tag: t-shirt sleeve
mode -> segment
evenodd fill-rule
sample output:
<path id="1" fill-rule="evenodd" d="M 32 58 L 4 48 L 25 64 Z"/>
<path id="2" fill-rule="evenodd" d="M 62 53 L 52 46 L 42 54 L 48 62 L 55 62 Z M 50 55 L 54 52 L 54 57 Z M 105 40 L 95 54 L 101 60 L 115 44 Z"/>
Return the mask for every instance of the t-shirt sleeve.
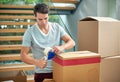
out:
<path id="1" fill-rule="evenodd" d="M 60 37 L 61 37 L 67 34 L 67 33 L 63 27 L 58 24 L 56 25 L 59 27 L 60 33 Z"/>
<path id="2" fill-rule="evenodd" d="M 29 31 L 28 29 L 24 34 L 22 42 L 22 46 L 26 46 L 30 47 L 31 45 L 32 37 L 30 32 Z"/>

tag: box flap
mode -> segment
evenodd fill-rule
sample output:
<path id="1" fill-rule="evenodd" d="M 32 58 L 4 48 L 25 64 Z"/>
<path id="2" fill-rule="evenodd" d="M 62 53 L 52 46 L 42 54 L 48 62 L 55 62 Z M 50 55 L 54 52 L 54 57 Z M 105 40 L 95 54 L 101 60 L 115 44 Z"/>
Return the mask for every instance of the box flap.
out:
<path id="1" fill-rule="evenodd" d="M 102 57 L 102 59 L 115 59 L 119 58 L 120 60 L 120 55 L 115 55 L 117 56 L 114 56 Z"/>
<path id="2" fill-rule="evenodd" d="M 12 77 L 19 76 L 25 76 L 25 73 L 21 70 L 16 70 L 14 71 L 10 71 L 0 72 L 0 78 Z"/>
<path id="3" fill-rule="evenodd" d="M 53 61 L 61 65 L 62 66 L 66 66 L 79 65 L 87 64 L 100 63 L 101 59 L 100 55 L 99 54 L 88 51 L 78 51 L 74 52 L 69 52 L 63 53 L 59 55 L 57 55 L 57 56 L 53 58 Z"/>
<path id="4" fill-rule="evenodd" d="M 64 60 L 69 59 L 73 59 L 86 58 L 99 57 L 100 57 L 100 54 L 95 53 L 88 51 L 76 51 L 74 52 L 68 52 L 62 53 L 59 55 L 57 56 L 60 58 Z"/>
<path id="5" fill-rule="evenodd" d="M 119 20 L 108 17 L 95 17 L 89 16 L 80 20 L 81 21 L 117 21 Z"/>

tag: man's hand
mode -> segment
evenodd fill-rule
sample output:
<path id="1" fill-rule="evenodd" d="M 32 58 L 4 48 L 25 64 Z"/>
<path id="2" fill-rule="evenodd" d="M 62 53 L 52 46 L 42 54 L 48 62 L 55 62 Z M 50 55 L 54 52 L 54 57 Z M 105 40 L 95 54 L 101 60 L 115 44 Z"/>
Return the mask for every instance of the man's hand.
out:
<path id="1" fill-rule="evenodd" d="M 35 60 L 35 65 L 40 68 L 45 68 L 47 64 L 47 59 L 46 61 L 43 57 L 42 59 Z"/>
<path id="2" fill-rule="evenodd" d="M 54 46 L 53 48 L 52 46 L 52 51 L 56 53 L 57 54 L 63 53 L 61 52 L 65 49 L 61 46 Z"/>

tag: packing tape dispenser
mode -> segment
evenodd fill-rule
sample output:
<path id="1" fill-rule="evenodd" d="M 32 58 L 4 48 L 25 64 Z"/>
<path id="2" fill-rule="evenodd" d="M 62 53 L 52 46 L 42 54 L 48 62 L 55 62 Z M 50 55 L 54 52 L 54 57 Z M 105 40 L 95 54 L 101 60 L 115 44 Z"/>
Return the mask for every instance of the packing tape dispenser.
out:
<path id="1" fill-rule="evenodd" d="M 52 48 L 48 47 L 46 47 L 44 51 L 45 59 L 48 60 L 52 59 L 56 54 L 54 54 L 56 53 L 52 51 Z"/>

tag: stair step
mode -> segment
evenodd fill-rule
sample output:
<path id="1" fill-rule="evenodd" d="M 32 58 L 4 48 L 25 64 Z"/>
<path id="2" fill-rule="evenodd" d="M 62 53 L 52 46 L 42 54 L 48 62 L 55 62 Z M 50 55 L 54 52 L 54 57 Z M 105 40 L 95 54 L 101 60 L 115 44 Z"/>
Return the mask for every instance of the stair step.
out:
<path id="1" fill-rule="evenodd" d="M 14 22 L 0 22 L 0 25 L 32 25 L 36 23 L 37 22 L 16 22 L 12 21 Z M 17 10 L 14 10 L 12 13 L 12 10 L 10 10 L 12 14 L 13 12 L 17 12 Z M 2 12 L 7 11 L 5 12 L 10 12 L 7 10 L 2 10 Z M 1 13 L 1 9 L 0 11 Z M 21 11 L 20 13 L 22 13 Z"/>
<path id="2" fill-rule="evenodd" d="M 20 53 L 18 54 L 0 54 L 0 61 L 5 61 L 8 60 L 6 61 L 11 60 L 21 60 Z M 32 56 L 32 53 L 28 54 L 31 56 Z"/>
<path id="3" fill-rule="evenodd" d="M 74 3 L 75 4 L 79 2 L 79 0 L 51 0 L 51 2 L 56 3 Z"/>
<path id="4" fill-rule="evenodd" d="M 0 33 L 17 33 L 15 32 L 19 33 L 23 33 L 27 30 L 25 29 L 0 29 Z"/>
<path id="5" fill-rule="evenodd" d="M 22 36 L 0 36 L 0 41 L 21 41 L 22 40 Z"/>
<path id="6" fill-rule="evenodd" d="M 31 16 L 32 15 L 28 16 L 23 15 L 21 16 L 17 15 L 19 16 L 9 15 L 0 15 L 0 19 L 35 19 L 35 18 L 33 15 Z"/>
<path id="7" fill-rule="evenodd" d="M 0 72 L 3 71 L 7 71 L 20 70 L 34 70 L 34 65 L 22 64 L 13 64 L 11 65 L 0 65 Z"/>
<path id="8" fill-rule="evenodd" d="M 4 50 L 20 50 L 22 46 L 23 45 L 0 45 L 0 49 L 1 51 Z"/>
<path id="9" fill-rule="evenodd" d="M 25 9 L 32 9 L 30 10 L 26 10 L 28 11 L 24 10 L 23 9 L 24 12 L 28 14 L 28 13 L 33 14 L 33 11 L 30 11 L 32 10 L 34 6 L 32 5 L 6 5 L 0 4 L 0 8 L 18 8 L 22 9 L 20 8 Z M 65 6 L 59 6 L 55 5 L 57 6 L 50 6 L 50 9 L 55 9 L 68 10 L 72 10 L 76 8 L 69 6 L 67 6 L 63 7 Z M 8 10 L 8 12 L 7 11 L 5 12 L 4 10 L 4 13 L 9 13 L 9 12 L 12 13 L 11 11 L 13 10 Z M 16 13 L 20 12 L 19 13 L 22 11 L 18 10 Z M 1 13 L 3 13 L 2 9 L 0 12 Z"/>
<path id="10" fill-rule="evenodd" d="M 27 75 L 27 82 L 34 82 L 34 75 Z"/>

